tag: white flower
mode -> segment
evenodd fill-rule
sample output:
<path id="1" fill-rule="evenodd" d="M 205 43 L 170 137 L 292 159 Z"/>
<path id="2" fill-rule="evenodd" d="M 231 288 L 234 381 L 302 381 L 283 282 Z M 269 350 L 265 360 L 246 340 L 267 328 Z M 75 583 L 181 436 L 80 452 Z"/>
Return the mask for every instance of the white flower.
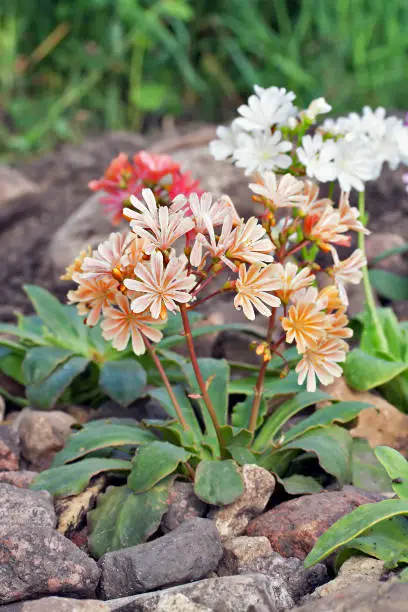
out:
<path id="1" fill-rule="evenodd" d="M 293 92 L 287 92 L 285 88 L 270 87 L 265 89 L 255 85 L 255 94 L 250 96 L 247 105 L 241 105 L 238 109 L 238 113 L 242 116 L 236 120 L 238 125 L 245 130 L 268 130 L 274 125 L 280 125 L 286 123 L 288 119 L 296 113 L 296 108 L 292 103 L 296 96 Z"/>
<path id="2" fill-rule="evenodd" d="M 297 148 L 296 152 L 300 162 L 306 167 L 306 172 L 309 177 L 314 178 L 321 182 L 333 181 L 336 177 L 336 171 L 334 161 L 337 151 L 335 142 L 331 139 L 323 141 L 322 134 L 318 133 L 313 136 L 307 135 L 302 138 L 302 146 Z"/>
<path id="3" fill-rule="evenodd" d="M 287 141 L 282 141 L 281 132 L 277 130 L 273 135 L 262 133 L 247 134 L 242 136 L 240 147 L 235 151 L 234 158 L 238 167 L 245 168 L 245 174 L 249 175 L 256 171 L 263 172 L 267 170 L 286 169 L 291 165 L 291 157 L 285 153 L 290 151 L 292 147 L 291 143 Z"/>
<path id="4" fill-rule="evenodd" d="M 357 137 L 346 137 L 336 141 L 335 145 L 337 149 L 335 159 L 336 174 L 342 191 L 350 191 L 352 187 L 359 191 L 364 191 L 364 186 L 365 182 L 378 178 L 381 166 L 371 147 L 363 140 Z"/>
<path id="5" fill-rule="evenodd" d="M 263 197 L 271 201 L 275 207 L 298 207 L 306 203 L 307 197 L 303 192 L 305 187 L 304 182 L 295 178 L 291 174 L 286 174 L 279 178 L 271 170 L 260 175 L 260 183 L 250 183 L 249 187 L 254 193 Z"/>
<path id="6" fill-rule="evenodd" d="M 243 132 L 236 119 L 234 120 L 229 127 L 223 126 L 218 126 L 216 131 L 217 139 L 210 142 L 209 147 L 211 155 L 217 160 L 224 160 L 232 156 L 235 150 L 239 145 L 240 137 L 242 136 Z"/>
<path id="7" fill-rule="evenodd" d="M 308 119 L 313 122 L 316 120 L 316 116 L 320 114 L 326 114 L 332 110 L 332 106 L 327 103 L 324 97 L 320 97 L 315 99 L 311 102 L 306 110 L 301 112 L 301 116 L 304 115 Z"/>

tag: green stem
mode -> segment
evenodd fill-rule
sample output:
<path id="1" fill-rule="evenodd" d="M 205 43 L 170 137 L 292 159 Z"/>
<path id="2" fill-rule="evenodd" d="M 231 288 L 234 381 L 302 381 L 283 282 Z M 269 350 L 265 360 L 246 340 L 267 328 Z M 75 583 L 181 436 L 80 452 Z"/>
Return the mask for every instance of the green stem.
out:
<path id="1" fill-rule="evenodd" d="M 193 341 L 190 324 L 188 317 L 188 312 L 185 304 L 180 304 L 180 309 L 186 342 L 193 368 L 203 401 L 207 409 L 215 429 L 221 452 L 222 453 L 224 445 L 224 442 L 221 434 L 220 427 L 216 413 L 210 397 L 198 363 Z"/>
<path id="2" fill-rule="evenodd" d="M 336 182 L 332 181 L 329 186 L 328 197 L 328 198 L 332 199 L 333 194 L 335 185 L 335 183 Z"/>
<path id="3" fill-rule="evenodd" d="M 363 283 L 366 301 L 366 306 L 372 321 L 375 327 L 378 339 L 380 344 L 379 348 L 386 353 L 388 350 L 388 343 L 386 338 L 378 315 L 373 292 L 371 285 L 367 266 L 362 267 Z M 365 194 L 363 190 L 362 192 L 359 192 L 358 203 L 358 207 L 362 223 L 365 224 Z M 364 256 L 366 255 L 365 244 L 365 234 L 362 232 L 358 232 L 358 245 Z"/>
<path id="4" fill-rule="evenodd" d="M 144 334 L 142 334 L 143 339 L 148 352 L 151 356 L 162 379 L 166 389 L 174 406 L 178 419 L 180 423 L 184 430 L 189 430 L 189 426 L 185 419 L 179 404 L 171 386 L 170 382 L 160 361 L 153 346 Z"/>
<path id="5" fill-rule="evenodd" d="M 254 391 L 254 396 L 248 428 L 253 435 L 256 429 L 260 405 L 264 388 L 264 381 L 267 368 L 269 361 L 264 358 L 260 369 Z M 269 350 L 275 325 L 277 308 L 273 308 L 272 313 L 269 319 L 266 341 Z"/>

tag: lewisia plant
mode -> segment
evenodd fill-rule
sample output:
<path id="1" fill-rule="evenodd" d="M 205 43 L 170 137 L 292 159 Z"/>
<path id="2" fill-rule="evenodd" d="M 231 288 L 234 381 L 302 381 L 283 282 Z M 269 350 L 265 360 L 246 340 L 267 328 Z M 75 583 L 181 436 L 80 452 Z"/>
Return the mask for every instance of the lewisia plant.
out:
<path id="1" fill-rule="evenodd" d="M 100 319 L 103 336 L 119 351 L 125 350 L 130 342 L 136 356 L 148 352 L 155 362 L 182 426 L 187 426 L 175 395 L 154 347 L 162 337 L 161 328 L 174 313 L 180 313 L 184 329 L 184 335 L 200 394 L 217 432 L 220 426 L 209 393 L 211 378 L 204 379 L 196 354 L 188 313 L 220 294 L 231 294 L 231 307 L 242 310 L 244 316 L 251 321 L 258 315 L 268 319 L 266 337 L 255 348 L 260 364 L 253 400 L 249 429 L 253 433 L 256 427 L 268 364 L 275 355 L 282 360 L 282 377 L 289 371 L 282 351 L 285 344 L 295 344 L 299 357 L 296 369 L 299 385 L 306 381 L 307 391 L 315 391 L 318 380 L 325 386 L 342 373 L 340 363 L 345 361 L 348 348 L 347 340 L 352 334 L 346 314 L 348 283 L 359 283 L 365 258 L 360 248 L 341 261 L 336 250 L 337 245 L 350 245 L 352 232 L 365 233 L 357 210 L 349 204 L 347 193 L 342 193 L 339 202 L 320 196 L 317 184 L 289 174 L 279 175 L 271 170 L 264 170 L 249 184 L 255 208 L 261 205 L 260 215 L 246 219 L 240 218 L 229 196 L 214 197 L 211 193 L 178 194 L 171 200 L 161 198 L 152 188 L 143 188 L 139 197 L 132 195 L 126 198 L 123 216 L 129 224 L 129 231 L 112 233 L 93 253 L 83 252 L 68 269 L 66 277 L 76 282 L 78 287 L 68 293 L 69 302 L 76 304 L 87 325 L 94 326 Z M 319 251 L 324 253 L 328 265 L 315 262 Z"/>

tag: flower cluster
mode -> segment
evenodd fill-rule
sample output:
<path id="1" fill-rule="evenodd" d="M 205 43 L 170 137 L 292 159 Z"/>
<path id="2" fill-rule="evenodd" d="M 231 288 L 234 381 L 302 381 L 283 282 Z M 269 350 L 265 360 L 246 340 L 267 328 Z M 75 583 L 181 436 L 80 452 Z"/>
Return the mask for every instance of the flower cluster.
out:
<path id="1" fill-rule="evenodd" d="M 106 214 L 115 226 L 123 220 L 123 207 L 131 205 L 131 196 L 140 196 L 143 188 L 150 188 L 153 192 L 160 205 L 168 205 L 178 195 L 182 194 L 187 196 L 191 193 L 199 191 L 198 181 L 194 180 L 189 172 L 182 173 L 179 164 L 173 160 L 170 156 L 153 154 L 146 151 L 140 151 L 134 157 L 131 163 L 127 155 L 121 153 L 112 161 L 107 169 L 103 178 L 91 181 L 88 186 L 94 191 L 102 191 L 106 194 L 100 199 Z"/>
<path id="2" fill-rule="evenodd" d="M 129 222 L 131 231 L 114 233 L 92 253 L 83 252 L 68 269 L 66 275 L 79 285 L 68 293 L 69 303 L 76 303 L 87 324 L 93 326 L 102 318 L 102 334 L 119 350 L 126 349 L 130 339 L 134 353 L 142 355 L 149 341 L 158 342 L 162 335 L 160 329 L 171 313 L 194 308 L 217 293 L 232 293 L 234 307 L 241 310 L 252 321 L 257 314 L 276 318 L 276 309 L 280 308 L 282 333 L 278 344 L 295 342 L 301 358 L 298 369 L 300 384 L 306 379 L 308 389 L 315 389 L 316 377 L 325 385 L 341 372 L 338 362 L 344 361 L 347 349 L 345 341 L 351 334 L 345 313 L 347 302 L 346 284 L 360 281 L 365 258 L 358 249 L 346 260 L 340 261 L 334 245 L 350 243 L 349 231 L 366 232 L 358 217 L 358 211 L 350 205 L 347 194 L 342 194 L 338 206 L 330 198 L 319 198 L 318 186 L 288 174 L 279 177 L 271 170 L 257 176 L 257 182 L 250 184 L 254 199 L 264 206 L 265 212 L 260 218 L 241 219 L 228 195 L 215 199 L 210 193 L 178 195 L 166 206 L 150 188 L 143 188 L 140 197 L 129 195 L 130 206 L 123 209 L 123 215 Z M 329 251 L 334 264 L 324 269 L 307 258 L 301 263 L 294 254 L 311 249 Z M 229 276 L 218 292 L 200 295 L 223 270 Z M 318 291 L 316 272 L 325 272 L 335 283 Z M 277 232 L 276 213 L 284 214 Z M 263 359 L 270 359 L 270 352 L 266 351 Z"/>
<path id="3" fill-rule="evenodd" d="M 365 106 L 361 115 L 353 113 L 335 120 L 327 119 L 319 126 L 313 127 L 318 115 L 330 112 L 331 106 L 322 98 L 314 99 L 306 110 L 298 110 L 293 104 L 296 94 L 276 87 L 262 88 L 255 86 L 255 94 L 250 96 L 247 104 L 238 108 L 239 116 L 227 127 L 220 126 L 217 130 L 218 139 L 209 144 L 214 159 L 220 160 L 231 159 L 237 166 L 245 169 L 246 174 L 273 170 L 281 173 L 287 171 L 294 175 L 305 175 L 320 182 L 338 181 L 342 191 L 349 191 L 353 188 L 363 192 L 366 181 L 377 179 L 385 162 L 394 170 L 400 163 L 408 163 L 408 126 L 400 119 L 394 116 L 386 116 L 386 110 L 380 107 L 375 110 Z"/>

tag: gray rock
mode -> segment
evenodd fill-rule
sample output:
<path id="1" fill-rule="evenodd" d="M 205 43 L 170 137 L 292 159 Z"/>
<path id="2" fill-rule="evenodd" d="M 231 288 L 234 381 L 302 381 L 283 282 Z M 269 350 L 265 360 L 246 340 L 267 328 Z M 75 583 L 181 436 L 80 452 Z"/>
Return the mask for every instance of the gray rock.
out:
<path id="1" fill-rule="evenodd" d="M 66 221 L 55 233 L 51 240 L 49 248 L 49 256 L 53 266 L 57 272 L 62 273 L 69 264 L 77 257 L 79 253 L 90 245 L 94 248 L 102 241 L 106 239 L 112 231 L 115 231 L 107 217 L 103 213 L 102 206 L 100 200 L 104 196 L 103 192 L 97 192 L 90 196 Z"/>
<path id="2" fill-rule="evenodd" d="M 37 527 L 44 527 L 53 528 L 56 524 L 56 516 L 51 494 L 46 491 L 36 491 L 20 488 L 10 484 L 4 483 L 0 483 L 0 525 L 8 526 L 13 529 L 20 525 L 30 527 L 33 531 Z"/>
<path id="3" fill-rule="evenodd" d="M 239 536 L 223 542 L 224 551 L 223 556 L 217 570 L 218 576 L 235 575 L 240 573 L 240 568 L 260 557 L 269 557 L 273 552 L 269 540 L 263 536 L 255 537 Z"/>
<path id="4" fill-rule="evenodd" d="M 338 591 L 319 600 L 313 600 L 298 608 L 293 612 L 407 612 L 408 590 L 408 583 L 389 581 L 370 584 L 364 583 Z"/>
<path id="5" fill-rule="evenodd" d="M 178 594 L 184 595 L 187 600 L 215 612 L 280 612 L 289 608 L 293 607 L 294 603 L 288 592 L 281 584 L 277 585 L 273 579 L 261 574 L 240 576 L 231 576 L 219 578 L 212 578 L 162 591 L 129 597 L 107 602 L 112 610 L 123 612 L 164 612 L 163 601 L 168 601 L 168 597 Z M 196 609 L 192 608 L 192 612 L 201 612 L 200 608 Z M 185 612 L 181 606 L 176 612 Z M 185 611 L 189 612 L 189 608 Z"/>
<path id="6" fill-rule="evenodd" d="M 109 612 L 110 608 L 103 602 L 96 600 L 81 600 L 69 598 L 53 597 L 48 597 L 35 600 L 22 602 L 6 605 L 1 608 L 2 612 Z"/>
<path id="7" fill-rule="evenodd" d="M 5 207 L 9 202 L 16 198 L 20 198 L 24 196 L 30 195 L 38 191 L 38 187 L 32 182 L 17 170 L 6 165 L 1 164 L 0 167 L 0 208 Z"/>
<path id="8" fill-rule="evenodd" d="M 275 488 L 275 480 L 273 476 L 270 472 L 259 466 L 252 464 L 243 465 L 242 472 L 242 476 L 245 488 L 243 495 L 230 505 L 212 511 L 209 516 L 213 519 L 222 539 L 226 539 L 243 534 L 250 521 L 262 513 L 268 502 Z"/>
<path id="9" fill-rule="evenodd" d="M 197 518 L 184 522 L 181 526 L 162 537 L 147 543 L 107 553 L 98 561 L 102 572 L 100 591 L 103 599 L 115 598 L 140 593 L 167 586 L 175 585 L 202 579 L 215 570 L 222 556 L 223 550 L 220 542 L 219 535 L 213 522 L 207 519 Z"/>
<path id="10" fill-rule="evenodd" d="M 282 585 L 286 587 L 294 602 L 299 602 L 301 598 L 310 593 L 317 587 L 325 583 L 328 579 L 326 567 L 322 564 L 318 564 L 313 567 L 308 569 L 304 568 L 302 561 L 296 558 L 285 558 L 275 552 L 268 557 L 260 557 L 239 567 L 239 574 L 246 574 L 260 573 L 268 575 L 275 581 L 281 581 Z"/>
<path id="11" fill-rule="evenodd" d="M 49 466 L 55 454 L 64 447 L 66 441 L 71 431 L 71 426 L 76 423 L 75 419 L 67 413 L 60 411 L 37 411 L 26 408 L 19 415 L 13 423 L 14 430 L 17 431 L 20 441 L 22 455 L 33 465 L 40 468 L 50 467 Z"/>
<path id="12" fill-rule="evenodd" d="M 69 594 L 80 597 L 93 597 L 100 575 L 100 571 L 95 561 L 90 558 L 70 541 L 60 534 L 47 526 L 42 528 L 39 524 L 34 525 L 11 527 L 1 523 L 0 528 L 0 544 L 1 556 L 0 579 L 0 603 L 5 603 L 52 594 Z"/>
<path id="13" fill-rule="evenodd" d="M 0 470 L 11 471 L 18 470 L 19 466 L 19 456 L 20 454 L 17 437 L 13 431 L 6 425 L 0 425 Z"/>
<path id="14" fill-rule="evenodd" d="M 168 594 L 161 597 L 157 606 L 157 612 L 212 612 L 212 610 L 206 606 L 202 606 L 194 602 L 190 599 L 181 593 L 176 594 Z"/>
<path id="15" fill-rule="evenodd" d="M 169 508 L 162 520 L 161 528 L 166 533 L 177 528 L 185 521 L 197 517 L 204 517 L 209 507 L 195 495 L 193 484 L 188 482 L 175 481 L 172 487 L 168 500 Z"/>
<path id="16" fill-rule="evenodd" d="M 387 250 L 404 246 L 406 243 L 403 237 L 399 234 L 386 232 L 375 232 L 366 238 L 366 255 L 369 263 L 375 257 Z M 406 275 L 408 270 L 408 260 L 401 254 L 396 254 L 386 258 L 375 264 L 375 268 L 393 272 L 402 275 Z"/>
<path id="17" fill-rule="evenodd" d="M 330 595 L 354 585 L 373 583 L 377 582 L 381 577 L 384 572 L 384 562 L 380 560 L 362 555 L 355 555 L 346 560 L 341 567 L 337 577 L 326 584 L 316 589 L 312 596 L 314 598 L 324 597 Z"/>

